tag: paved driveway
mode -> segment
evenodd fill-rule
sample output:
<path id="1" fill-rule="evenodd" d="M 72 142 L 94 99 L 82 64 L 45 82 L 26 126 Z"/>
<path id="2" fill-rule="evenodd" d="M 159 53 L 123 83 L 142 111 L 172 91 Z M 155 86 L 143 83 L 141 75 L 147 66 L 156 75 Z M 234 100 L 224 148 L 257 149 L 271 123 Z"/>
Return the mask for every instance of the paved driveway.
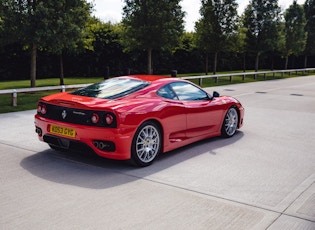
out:
<path id="1" fill-rule="evenodd" d="M 144 168 L 135 168 L 123 162 L 96 158 L 74 154 L 62 154 L 49 149 L 48 145 L 38 141 L 34 129 L 33 119 L 34 111 L 0 114 L 0 229 L 177 229 L 315 229 L 315 82 L 315 76 L 208 88 L 209 92 L 216 90 L 223 94 L 235 96 L 242 102 L 246 110 L 244 127 L 231 139 L 216 138 L 208 139 L 162 155 L 151 166 Z"/>

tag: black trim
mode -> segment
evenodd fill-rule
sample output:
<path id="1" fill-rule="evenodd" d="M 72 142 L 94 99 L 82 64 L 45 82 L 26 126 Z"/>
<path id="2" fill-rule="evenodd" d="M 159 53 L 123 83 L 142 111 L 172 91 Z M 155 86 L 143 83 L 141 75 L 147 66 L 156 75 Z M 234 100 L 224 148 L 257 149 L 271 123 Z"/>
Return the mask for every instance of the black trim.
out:
<path id="1" fill-rule="evenodd" d="M 113 128 L 117 128 L 117 120 L 115 114 L 111 112 L 103 111 L 99 111 L 87 110 L 71 108 L 60 106 L 50 104 L 41 102 L 40 101 L 39 105 L 45 105 L 46 107 L 46 114 L 42 114 L 41 112 L 37 112 L 37 114 L 45 118 L 57 121 L 59 121 L 67 123 L 85 125 L 89 126 L 102 127 Z M 109 125 L 105 122 L 105 115 L 110 114 L 114 119 L 113 123 Z M 99 122 L 95 124 L 91 122 L 91 118 L 93 114 L 93 113 L 97 113 L 99 117 Z"/>
<path id="2" fill-rule="evenodd" d="M 60 149 L 69 150 L 82 153 L 96 154 L 97 155 L 93 149 L 88 145 L 82 142 L 69 139 L 55 136 L 51 135 L 44 135 L 43 140 L 51 146 L 53 146 L 57 148 L 55 149 Z M 113 152 L 116 150 L 115 143 L 110 141 L 97 140 L 97 142 L 101 142 L 106 146 L 102 149 L 98 149 L 104 152 Z"/>

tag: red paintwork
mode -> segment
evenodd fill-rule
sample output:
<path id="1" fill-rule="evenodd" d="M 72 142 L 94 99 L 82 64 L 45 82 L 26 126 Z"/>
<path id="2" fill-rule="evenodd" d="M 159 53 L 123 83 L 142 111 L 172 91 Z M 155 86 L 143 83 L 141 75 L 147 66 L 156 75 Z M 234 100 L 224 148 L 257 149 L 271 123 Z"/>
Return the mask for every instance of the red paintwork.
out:
<path id="1" fill-rule="evenodd" d="M 148 120 L 153 120 L 159 123 L 163 131 L 163 153 L 199 140 L 220 135 L 224 117 L 228 109 L 233 105 L 237 106 L 239 113 L 239 129 L 243 123 L 244 110 L 242 106 L 236 99 L 226 96 L 221 96 L 212 100 L 206 101 L 181 101 L 162 98 L 156 94 L 156 91 L 165 84 L 175 81 L 185 81 L 180 79 L 158 76 L 140 75 L 130 77 L 140 78 L 152 82 L 152 84 L 144 89 L 130 95 L 114 100 L 109 100 L 73 95 L 66 93 L 60 93 L 44 97 L 40 101 L 47 103 L 81 109 L 111 111 L 117 116 L 118 128 L 106 128 L 72 124 L 46 119 L 37 114 L 35 116 L 35 125 L 43 130 L 43 134 L 39 139 L 43 142 L 43 135 L 48 133 L 50 124 L 71 128 L 75 129 L 77 133 L 75 139 L 88 145 L 99 155 L 106 158 L 117 159 L 130 159 L 130 150 L 133 137 L 138 127 L 144 122 Z M 108 140 L 114 142 L 116 146 L 116 152 L 107 152 L 101 151 L 94 147 L 92 140 Z"/>

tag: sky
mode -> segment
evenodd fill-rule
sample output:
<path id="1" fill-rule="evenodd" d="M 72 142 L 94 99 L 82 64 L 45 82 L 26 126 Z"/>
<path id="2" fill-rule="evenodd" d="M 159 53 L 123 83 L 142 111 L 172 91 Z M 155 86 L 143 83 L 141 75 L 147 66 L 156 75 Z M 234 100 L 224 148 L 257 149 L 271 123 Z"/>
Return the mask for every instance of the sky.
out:
<path id="1" fill-rule="evenodd" d="M 124 4 L 124 0 L 87 0 L 93 3 L 94 9 L 93 15 L 105 22 L 110 21 L 113 23 L 117 23 L 121 21 L 122 17 L 122 8 Z M 189 32 L 194 31 L 194 26 L 196 21 L 200 18 L 199 11 L 201 5 L 200 0 L 182 0 L 181 2 L 182 10 L 186 12 L 185 21 L 185 30 Z M 249 3 L 250 0 L 236 0 L 239 6 L 238 10 L 240 15 Z M 278 0 L 278 4 L 281 8 L 283 10 L 293 3 L 293 0 Z M 304 4 L 305 0 L 297 0 L 297 4 Z"/>

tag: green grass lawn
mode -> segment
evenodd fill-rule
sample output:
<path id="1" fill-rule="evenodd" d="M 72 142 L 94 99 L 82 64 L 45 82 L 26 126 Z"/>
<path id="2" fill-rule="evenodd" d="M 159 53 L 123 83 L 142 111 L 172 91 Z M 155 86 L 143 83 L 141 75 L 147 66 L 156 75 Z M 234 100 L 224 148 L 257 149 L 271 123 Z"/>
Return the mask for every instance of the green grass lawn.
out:
<path id="1" fill-rule="evenodd" d="M 19 80 L 17 81 L 0 81 L 0 90 L 7 89 L 27 88 L 30 87 L 30 80 Z M 100 77 L 96 78 L 65 78 L 64 81 L 65 85 L 80 84 L 92 83 L 100 81 L 104 79 Z M 37 79 L 36 82 L 36 87 L 53 86 L 58 86 L 59 84 L 59 78 L 51 78 L 47 79 Z"/>
<path id="2" fill-rule="evenodd" d="M 36 109 L 37 105 L 37 101 L 42 97 L 48 95 L 59 92 L 60 91 L 45 91 L 47 92 L 27 93 L 19 93 L 17 99 L 17 106 L 12 106 L 12 94 L 0 95 L 0 113 L 4 113 Z M 202 83 L 202 87 L 211 87 L 216 86 L 243 83 L 259 81 L 269 80 L 302 76 L 300 72 L 298 75 L 290 73 L 292 74 L 286 74 L 282 76 L 278 74 L 274 77 L 272 74 L 264 76 L 259 74 L 255 80 L 253 76 L 246 76 L 244 81 L 241 76 L 233 77 L 232 82 L 230 81 L 230 77 L 220 77 L 217 83 L 213 78 L 203 79 Z M 17 81 L 0 81 L 0 90 L 5 89 L 9 89 L 26 88 L 30 87 L 30 80 L 21 80 Z M 66 85 L 94 83 L 104 80 L 100 77 L 96 77 L 94 78 L 65 78 L 64 80 Z M 49 86 L 55 86 L 59 85 L 59 78 L 52 78 L 50 79 L 40 79 L 36 80 L 36 87 Z M 194 74 L 179 74 L 178 77 L 193 76 L 198 76 L 205 75 L 202 73 L 196 73 Z M 190 80 L 196 84 L 200 84 L 198 79 Z M 229 73 L 233 73 L 231 72 L 220 72 L 220 74 Z"/>
<path id="3" fill-rule="evenodd" d="M 42 97 L 48 95 L 59 92 L 60 91 L 45 91 L 47 92 L 25 93 L 18 93 L 17 100 L 17 107 L 12 106 L 12 94 L 0 95 L 0 113 L 14 112 L 27 110 L 36 109 L 37 105 L 37 101 Z M 0 81 L 0 90 L 7 89 L 27 88 L 30 87 L 30 80 L 20 80 L 16 81 Z M 64 81 L 66 85 L 79 84 L 95 83 L 103 80 L 103 78 L 100 77 L 96 78 L 65 78 Z M 36 87 L 51 86 L 59 86 L 59 78 L 50 78 L 48 79 L 40 79 L 36 80 Z"/>

